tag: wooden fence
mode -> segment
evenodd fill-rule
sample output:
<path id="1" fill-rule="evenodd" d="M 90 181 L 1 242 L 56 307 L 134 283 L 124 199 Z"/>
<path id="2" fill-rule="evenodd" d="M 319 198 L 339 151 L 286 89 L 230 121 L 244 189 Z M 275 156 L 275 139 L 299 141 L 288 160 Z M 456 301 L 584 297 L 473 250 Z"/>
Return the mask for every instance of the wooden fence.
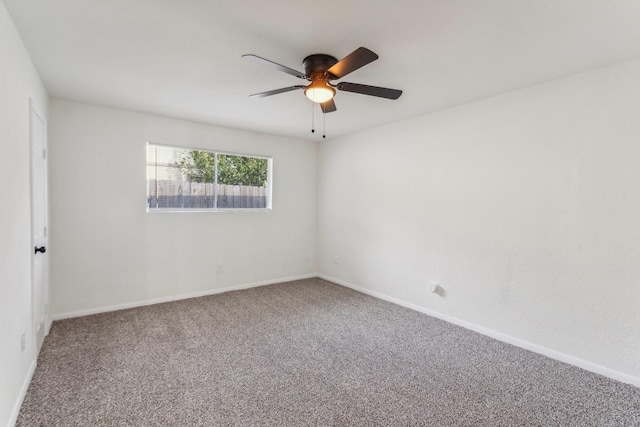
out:
<path id="1" fill-rule="evenodd" d="M 180 182 L 161 180 L 148 180 L 148 209 L 210 209 L 216 207 L 215 198 L 217 194 L 217 208 L 224 209 L 246 209 L 267 208 L 267 203 L 266 187 L 217 184 L 217 190 L 214 194 L 214 184 L 210 183 Z"/>

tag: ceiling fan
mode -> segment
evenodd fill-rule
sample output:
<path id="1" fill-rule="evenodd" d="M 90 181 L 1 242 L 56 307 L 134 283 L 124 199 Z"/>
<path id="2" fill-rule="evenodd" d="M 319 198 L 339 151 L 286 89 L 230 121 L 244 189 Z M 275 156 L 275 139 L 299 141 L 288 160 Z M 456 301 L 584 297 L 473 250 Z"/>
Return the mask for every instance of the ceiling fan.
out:
<path id="1" fill-rule="evenodd" d="M 342 82 L 333 85 L 332 80 L 340 79 L 352 72 L 378 59 L 378 55 L 366 48 L 360 47 L 339 61 L 332 56 L 324 54 L 312 54 L 303 59 L 304 73 L 252 54 L 246 54 L 241 57 L 261 63 L 296 77 L 310 81 L 308 85 L 297 85 L 249 95 L 253 97 L 265 97 L 300 89 L 304 89 L 304 93 L 311 101 L 320 104 L 323 113 L 333 112 L 337 109 L 333 98 L 337 90 L 396 100 L 403 92 L 399 90 L 354 83 Z"/>

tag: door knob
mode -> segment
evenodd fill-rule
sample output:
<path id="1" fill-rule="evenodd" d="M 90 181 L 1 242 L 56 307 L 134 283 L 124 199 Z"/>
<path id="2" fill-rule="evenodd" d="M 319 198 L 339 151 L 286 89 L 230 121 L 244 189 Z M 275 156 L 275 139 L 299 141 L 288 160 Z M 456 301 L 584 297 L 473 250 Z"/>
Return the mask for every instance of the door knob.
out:
<path id="1" fill-rule="evenodd" d="M 46 247 L 44 246 L 40 247 L 35 247 L 34 251 L 34 255 L 35 254 L 39 253 L 37 252 L 44 253 L 46 252 Z"/>

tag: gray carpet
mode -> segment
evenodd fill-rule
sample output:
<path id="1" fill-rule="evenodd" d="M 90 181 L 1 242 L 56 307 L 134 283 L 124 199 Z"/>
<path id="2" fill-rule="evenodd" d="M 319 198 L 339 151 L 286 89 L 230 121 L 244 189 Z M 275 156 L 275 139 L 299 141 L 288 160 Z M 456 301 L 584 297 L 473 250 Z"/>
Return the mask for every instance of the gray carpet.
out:
<path id="1" fill-rule="evenodd" d="M 17 426 L 70 426 L 115 425 L 150 426 L 169 425 L 376 426 L 640 426 L 640 389 L 599 376 L 421 314 L 316 278 L 55 322 L 41 352 L 36 372 L 18 418 Z"/>

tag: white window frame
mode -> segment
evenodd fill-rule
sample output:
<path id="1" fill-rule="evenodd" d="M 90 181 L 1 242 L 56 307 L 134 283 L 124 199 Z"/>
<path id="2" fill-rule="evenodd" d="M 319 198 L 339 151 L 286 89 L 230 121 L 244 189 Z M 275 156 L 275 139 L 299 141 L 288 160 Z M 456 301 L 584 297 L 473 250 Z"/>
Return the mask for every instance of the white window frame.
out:
<path id="1" fill-rule="evenodd" d="M 273 159 L 271 156 L 259 155 L 213 149 L 209 148 L 201 148 L 190 146 L 183 146 L 158 143 L 147 141 L 145 145 L 145 160 L 146 208 L 146 213 L 179 213 L 202 212 L 272 212 L 273 177 Z M 150 208 L 149 203 L 149 177 L 146 172 L 149 165 L 147 157 L 147 150 L 150 145 L 170 148 L 187 151 L 202 151 L 214 154 L 215 168 L 215 178 L 213 188 L 214 208 Z M 266 200 L 266 208 L 218 208 L 217 203 L 218 155 L 224 155 L 248 157 L 268 160 L 267 173 Z"/>

